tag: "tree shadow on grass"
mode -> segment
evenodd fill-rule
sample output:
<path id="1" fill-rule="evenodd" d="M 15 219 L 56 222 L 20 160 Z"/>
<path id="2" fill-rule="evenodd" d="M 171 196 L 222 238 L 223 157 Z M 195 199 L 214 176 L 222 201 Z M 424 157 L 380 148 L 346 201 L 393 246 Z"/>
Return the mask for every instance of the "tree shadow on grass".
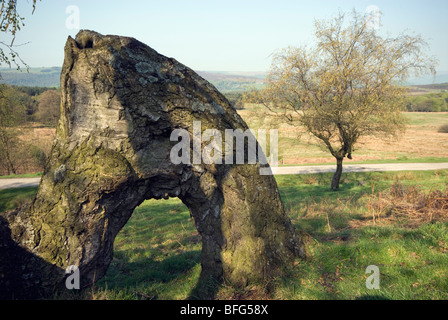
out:
<path id="1" fill-rule="evenodd" d="M 193 250 L 172 255 L 162 260 L 158 260 L 157 257 L 141 257 L 132 262 L 127 258 L 115 258 L 112 262 L 104 278 L 94 285 L 97 288 L 120 292 L 127 292 L 139 299 L 160 299 L 159 294 L 156 289 L 159 285 L 166 284 L 181 278 L 192 270 L 196 266 L 200 263 L 200 250 Z"/>
<path id="2" fill-rule="evenodd" d="M 26 187 L 24 188 L 12 188 L 0 190 L 0 212 L 4 212 L 8 210 L 12 210 L 24 204 L 32 201 L 37 191 L 37 187 Z"/>

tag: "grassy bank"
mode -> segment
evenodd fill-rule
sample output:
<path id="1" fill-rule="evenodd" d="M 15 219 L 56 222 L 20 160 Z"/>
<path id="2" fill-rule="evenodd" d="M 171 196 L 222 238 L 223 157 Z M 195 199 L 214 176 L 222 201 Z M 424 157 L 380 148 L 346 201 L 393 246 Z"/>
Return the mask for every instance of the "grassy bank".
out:
<path id="1" fill-rule="evenodd" d="M 282 278 L 276 280 L 276 289 L 268 295 L 260 286 L 241 291 L 223 285 L 216 296 L 220 299 L 448 299 L 448 213 L 433 215 L 404 203 L 438 190 L 446 194 L 448 187 L 448 170 L 433 171 L 352 173 L 343 174 L 340 192 L 334 192 L 329 189 L 330 174 L 318 174 L 278 176 L 277 180 L 286 210 L 295 226 L 309 235 L 309 245 L 310 257 L 308 261 L 297 260 Z M 177 199 L 163 200 L 148 200 L 140 205 L 115 240 L 114 259 L 105 277 L 92 286 L 72 298 L 93 299 L 182 299 L 191 298 L 199 276 L 201 242 L 187 208 Z M 36 188 L 18 190 L 0 190 L 1 211 L 30 198 Z M 370 274 L 366 274 L 366 268 L 370 265 L 378 266 L 380 274 L 380 289 L 367 289 L 366 281 Z M 403 201 L 405 210 L 398 210 Z M 406 195 L 416 191 L 406 200 Z"/>

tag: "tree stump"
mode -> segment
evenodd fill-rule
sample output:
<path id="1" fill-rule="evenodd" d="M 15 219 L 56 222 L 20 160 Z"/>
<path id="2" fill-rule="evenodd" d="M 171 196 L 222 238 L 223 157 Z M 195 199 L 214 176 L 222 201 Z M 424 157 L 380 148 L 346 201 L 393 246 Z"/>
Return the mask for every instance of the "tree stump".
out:
<path id="1" fill-rule="evenodd" d="M 173 130 L 182 129 L 190 135 L 193 144 L 197 142 L 193 130 L 193 122 L 200 121 L 202 129 L 234 129 L 248 130 L 247 126 L 229 103 L 213 86 L 190 69 L 173 59 L 165 57 L 141 42 L 129 37 L 105 36 L 92 31 L 83 30 L 73 39 L 69 36 L 65 48 L 65 56 L 61 77 L 62 98 L 60 119 L 55 140 L 35 198 L 30 205 L 2 215 L 0 219 L 0 259 L 1 267 L 0 289 L 2 298 L 30 298 L 51 296 L 58 289 L 64 289 L 67 267 L 74 266 L 79 267 L 81 286 L 87 286 L 104 276 L 113 256 L 113 245 L 115 237 L 128 220 L 137 206 L 147 199 L 177 197 L 188 207 L 202 239 L 201 263 L 202 267 L 201 279 L 224 280 L 235 286 L 243 287 L 249 284 L 269 281 L 298 256 L 305 256 L 304 244 L 285 213 L 275 180 L 272 175 L 260 175 L 260 168 L 268 166 L 260 163 L 229 164 L 225 163 L 175 164 L 170 160 L 170 153 L 176 142 L 171 137 Z M 203 149 L 205 142 L 198 141 Z"/>

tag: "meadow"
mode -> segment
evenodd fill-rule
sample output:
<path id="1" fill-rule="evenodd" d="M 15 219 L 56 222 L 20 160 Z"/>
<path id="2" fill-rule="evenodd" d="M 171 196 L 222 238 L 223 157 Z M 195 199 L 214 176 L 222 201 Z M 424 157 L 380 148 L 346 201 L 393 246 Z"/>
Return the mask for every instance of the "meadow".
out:
<path id="1" fill-rule="evenodd" d="M 351 300 L 360 299 L 425 300 L 432 299 L 443 300 L 448 298 L 448 170 L 437 171 L 350 173 L 343 174 L 341 189 L 337 192 L 331 191 L 328 184 L 332 174 L 289 175 L 276 177 L 285 208 L 295 227 L 306 237 L 309 254 L 308 260 L 297 259 L 294 265 L 287 268 L 283 276 L 275 280 L 274 290 L 268 291 L 261 285 L 255 285 L 244 290 L 239 290 L 222 284 L 216 294 L 216 299 L 265 299 L 288 300 L 304 299 L 309 300 L 338 299 Z M 166 300 L 195 299 L 195 290 L 200 272 L 200 259 L 201 241 L 187 208 L 177 197 L 166 200 L 147 200 L 137 207 L 129 221 L 117 236 L 114 245 L 114 258 L 105 277 L 89 288 L 62 296 L 56 296 L 55 299 L 133 299 L 162 299 Z M 0 190 L 1 211 L 7 210 L 32 199 L 37 188 Z M 380 273 L 380 289 L 368 289 L 366 269 L 370 265 L 378 266 Z"/>
<path id="2" fill-rule="evenodd" d="M 448 162 L 448 133 L 439 132 L 440 127 L 448 123 L 448 112 L 404 112 L 403 115 L 408 123 L 405 132 L 396 138 L 368 137 L 361 137 L 355 148 L 352 160 L 344 159 L 344 163 L 382 163 L 405 162 Z M 304 133 L 299 128 L 284 124 L 272 123 L 273 117 L 259 112 L 260 105 L 246 104 L 245 109 L 237 111 L 252 129 L 278 129 L 278 154 L 280 165 L 322 164 L 335 163 L 335 160 L 326 149 L 321 146 L 316 139 Z"/>
<path id="3" fill-rule="evenodd" d="M 276 177 L 286 211 L 297 230 L 306 237 L 310 258 L 306 260 L 296 260 L 293 266 L 289 266 L 281 278 L 276 279 L 272 291 L 260 284 L 241 291 L 221 283 L 215 299 L 273 299 L 284 300 L 307 299 L 391 299 L 396 300 L 431 299 L 448 300 L 448 170 L 431 171 L 373 172 L 369 173 L 343 173 L 340 190 L 335 192 L 330 189 L 331 174 L 288 175 Z M 140 205 L 114 241 L 114 258 L 106 276 L 91 287 L 62 296 L 55 296 L 55 299 L 133 299 L 196 299 L 195 290 L 201 269 L 200 264 L 201 240 L 187 207 L 176 197 L 165 200 L 147 200 Z M 448 113 L 404 113 L 408 121 L 407 131 L 397 140 L 383 141 L 373 137 L 363 138 L 353 156 L 353 160 L 347 160 L 343 163 L 448 162 L 448 133 L 437 132 L 441 125 L 448 124 Z M 327 164 L 334 163 L 333 158 L 312 140 L 303 136 L 298 140 L 298 128 L 279 126 L 279 159 L 283 165 Z M 0 190 L 0 211 L 9 210 L 32 200 L 37 188 Z M 24 138 L 36 141 L 48 151 L 53 137 L 52 129 L 33 126 Z M 252 129 L 269 128 L 268 119 L 256 117 L 256 105 L 238 111 Z M 380 289 L 369 289 L 365 286 L 369 276 L 366 270 L 369 265 L 378 266 L 380 274 Z"/>
<path id="4" fill-rule="evenodd" d="M 448 125 L 448 112 L 405 112 L 404 115 L 408 123 L 406 131 L 396 139 L 387 139 L 383 140 L 377 137 L 362 137 L 356 147 L 352 160 L 345 159 L 343 163 L 389 163 L 424 162 L 448 162 L 448 133 L 438 131 L 444 125 Z M 283 125 L 271 127 L 269 118 L 259 116 L 259 106 L 246 104 L 244 109 L 237 111 L 252 130 L 273 128 L 278 129 L 278 157 L 280 165 L 298 165 L 331 164 L 335 163 L 335 159 L 311 137 L 301 133 L 299 128 Z M 32 123 L 22 129 L 21 141 L 26 144 L 32 145 L 46 154 L 50 152 L 56 129 Z M 18 166 L 19 173 L 41 172 L 43 168 L 38 166 L 30 159 L 22 159 Z"/>
<path id="5" fill-rule="evenodd" d="M 241 291 L 223 284 L 216 295 L 216 299 L 271 299 L 285 300 L 306 299 L 391 299 L 395 300 L 424 299 L 448 299 L 448 170 L 433 172 L 366 173 L 350 173 L 344 175 L 342 189 L 338 192 L 329 191 L 328 183 L 331 175 L 325 174 L 276 177 L 286 210 L 297 230 L 307 235 L 310 257 L 307 261 L 297 260 L 281 279 L 276 279 L 274 292 L 267 292 L 263 286 L 254 286 Z M 136 211 L 115 241 L 115 258 L 106 277 L 100 281 L 90 292 L 90 299 L 195 299 L 194 290 L 200 271 L 200 238 L 194 227 L 187 208 L 177 199 L 145 201 Z M 445 213 L 438 216 L 429 217 L 430 213 L 412 214 L 412 212 L 401 214 L 381 205 L 380 199 L 398 188 L 411 188 L 418 186 L 419 192 L 427 194 L 438 189 L 444 195 Z M 370 265 L 378 266 L 380 273 L 380 290 L 366 288 L 367 275 L 366 268 Z M 398 200 L 395 194 L 392 203 Z"/>

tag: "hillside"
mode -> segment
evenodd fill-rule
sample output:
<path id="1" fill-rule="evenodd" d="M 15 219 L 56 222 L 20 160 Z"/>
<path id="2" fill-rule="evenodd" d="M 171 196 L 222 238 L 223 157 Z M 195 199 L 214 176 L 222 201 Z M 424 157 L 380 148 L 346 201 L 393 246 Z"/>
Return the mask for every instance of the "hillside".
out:
<path id="1" fill-rule="evenodd" d="M 28 72 L 25 70 L 19 71 L 12 69 L 0 69 L 1 78 L 0 83 L 4 83 L 12 85 L 21 86 L 48 87 L 60 87 L 60 77 L 61 67 L 52 67 L 50 68 L 30 68 Z M 234 72 L 236 73 L 222 72 L 197 71 L 198 74 L 213 84 L 216 88 L 222 92 L 235 91 L 243 91 L 253 87 L 258 88 L 262 88 L 264 81 L 264 74 L 259 72 Z"/>
<path id="2" fill-rule="evenodd" d="M 262 72 L 247 72 L 209 71 L 202 71 L 195 71 L 201 76 L 210 82 L 221 92 L 227 92 L 244 91 L 251 88 L 259 89 L 263 87 L 266 74 Z M 60 87 L 60 77 L 61 67 L 51 67 L 49 68 L 30 68 L 28 73 L 26 70 L 18 71 L 14 69 L 0 69 L 0 83 L 4 83 L 19 86 L 42 87 Z M 448 79 L 443 72 L 435 79 L 429 80 L 423 84 L 419 84 L 409 83 L 409 95 L 419 95 L 437 92 L 444 90 L 448 90 Z"/>
<path id="3" fill-rule="evenodd" d="M 60 79 L 61 67 L 52 67 L 50 68 L 30 68 L 28 71 L 24 70 L 19 71 L 14 69 L 0 69 L 0 74 L 1 78 L 0 83 L 4 83 L 12 85 L 20 86 L 47 87 L 60 87 Z"/>
<path id="4" fill-rule="evenodd" d="M 415 85 L 409 86 L 409 93 L 412 95 L 418 95 L 432 93 L 443 91 L 447 91 L 448 89 L 448 82 L 444 82 L 446 83 L 435 83 L 423 85 Z"/>

